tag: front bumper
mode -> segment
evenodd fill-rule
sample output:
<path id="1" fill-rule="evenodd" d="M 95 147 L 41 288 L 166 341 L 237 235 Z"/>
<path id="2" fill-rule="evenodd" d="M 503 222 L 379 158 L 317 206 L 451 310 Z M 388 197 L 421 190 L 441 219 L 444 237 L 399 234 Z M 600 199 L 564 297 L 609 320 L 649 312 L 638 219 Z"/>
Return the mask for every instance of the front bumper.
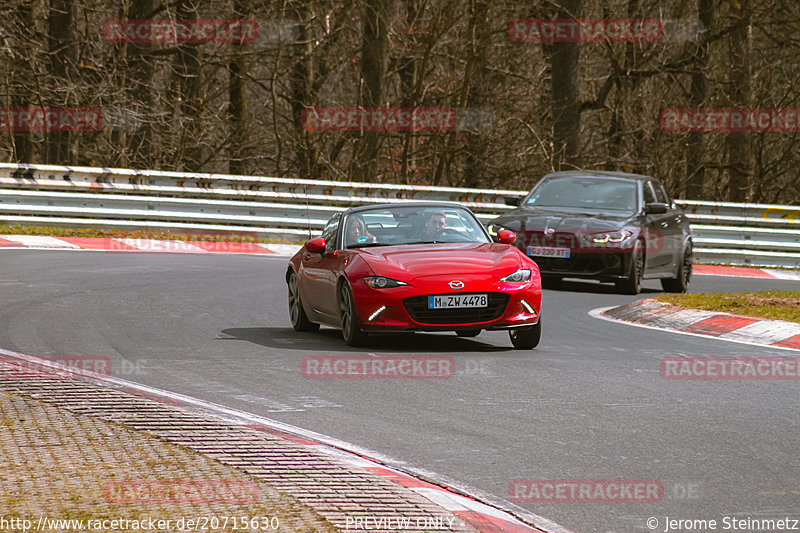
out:
<path id="1" fill-rule="evenodd" d="M 529 257 L 538 264 L 542 276 L 563 277 L 574 277 L 590 279 L 597 279 L 603 281 L 613 281 L 625 279 L 629 276 L 632 254 L 628 252 L 610 253 L 582 253 L 578 252 L 573 254 L 569 258 Z"/>
<path id="2" fill-rule="evenodd" d="M 539 276 L 534 274 L 528 283 L 510 283 L 500 282 L 480 285 L 467 282 L 464 289 L 450 290 L 443 280 L 426 280 L 409 285 L 387 289 L 372 289 L 361 280 L 352 283 L 361 330 L 372 332 L 409 331 L 452 331 L 476 329 L 506 329 L 538 324 L 541 304 L 541 285 Z M 489 305 L 484 308 L 431 310 L 427 308 L 427 296 L 450 294 L 487 294 Z"/>

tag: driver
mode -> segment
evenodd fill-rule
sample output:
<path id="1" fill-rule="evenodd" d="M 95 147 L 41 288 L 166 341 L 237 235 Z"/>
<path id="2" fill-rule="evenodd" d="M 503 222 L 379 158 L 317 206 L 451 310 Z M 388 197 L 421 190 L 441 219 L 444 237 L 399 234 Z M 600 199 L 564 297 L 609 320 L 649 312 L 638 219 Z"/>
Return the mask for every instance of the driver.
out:
<path id="1" fill-rule="evenodd" d="M 447 225 L 446 220 L 446 214 L 442 211 L 435 211 L 428 214 L 424 228 L 425 240 L 441 240 L 444 235 L 444 231 Z"/>
<path id="2" fill-rule="evenodd" d="M 349 218 L 348 224 L 346 242 L 346 246 L 350 246 L 355 244 L 370 243 L 375 243 L 377 240 L 374 235 L 370 234 L 363 219 L 360 215 L 354 215 Z"/>

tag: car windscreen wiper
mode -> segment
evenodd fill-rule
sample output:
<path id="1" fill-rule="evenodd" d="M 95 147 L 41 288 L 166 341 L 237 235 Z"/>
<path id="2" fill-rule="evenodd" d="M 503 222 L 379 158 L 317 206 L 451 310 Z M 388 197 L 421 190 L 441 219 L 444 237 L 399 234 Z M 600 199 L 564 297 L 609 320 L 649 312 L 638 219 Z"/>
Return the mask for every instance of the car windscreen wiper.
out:
<path id="1" fill-rule="evenodd" d="M 377 242 L 374 242 L 370 243 L 355 243 L 348 246 L 347 247 L 348 249 L 357 248 L 371 247 L 384 246 L 388 246 L 392 245 L 388 243 Z"/>

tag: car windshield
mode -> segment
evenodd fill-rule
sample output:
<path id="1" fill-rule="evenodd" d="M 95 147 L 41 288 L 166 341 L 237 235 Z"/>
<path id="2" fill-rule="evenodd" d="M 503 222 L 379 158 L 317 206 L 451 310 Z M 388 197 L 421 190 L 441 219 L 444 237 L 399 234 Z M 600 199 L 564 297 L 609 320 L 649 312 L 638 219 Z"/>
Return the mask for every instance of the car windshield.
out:
<path id="1" fill-rule="evenodd" d="M 529 207 L 543 207 L 614 211 L 635 212 L 638 204 L 636 182 L 629 180 L 594 178 L 586 177 L 571 177 L 546 180 L 537 185 L 525 203 Z"/>
<path id="2" fill-rule="evenodd" d="M 378 208 L 354 213 L 347 217 L 344 232 L 345 247 L 350 248 L 414 244 L 425 243 L 490 242 L 479 221 L 467 210 L 456 207 L 435 205 L 430 207 L 398 207 Z"/>

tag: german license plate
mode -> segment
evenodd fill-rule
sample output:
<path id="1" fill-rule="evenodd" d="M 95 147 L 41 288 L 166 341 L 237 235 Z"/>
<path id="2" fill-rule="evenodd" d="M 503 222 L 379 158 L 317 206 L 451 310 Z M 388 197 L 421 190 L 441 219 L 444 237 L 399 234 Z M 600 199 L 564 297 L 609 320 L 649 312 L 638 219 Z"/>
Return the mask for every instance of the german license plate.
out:
<path id="1" fill-rule="evenodd" d="M 488 298 L 487 294 L 455 294 L 451 295 L 428 296 L 428 309 L 457 308 L 483 308 L 488 306 Z"/>
<path id="2" fill-rule="evenodd" d="M 527 255 L 532 256 L 546 257 L 569 258 L 570 256 L 570 248 L 549 247 L 533 246 L 528 246 Z"/>

